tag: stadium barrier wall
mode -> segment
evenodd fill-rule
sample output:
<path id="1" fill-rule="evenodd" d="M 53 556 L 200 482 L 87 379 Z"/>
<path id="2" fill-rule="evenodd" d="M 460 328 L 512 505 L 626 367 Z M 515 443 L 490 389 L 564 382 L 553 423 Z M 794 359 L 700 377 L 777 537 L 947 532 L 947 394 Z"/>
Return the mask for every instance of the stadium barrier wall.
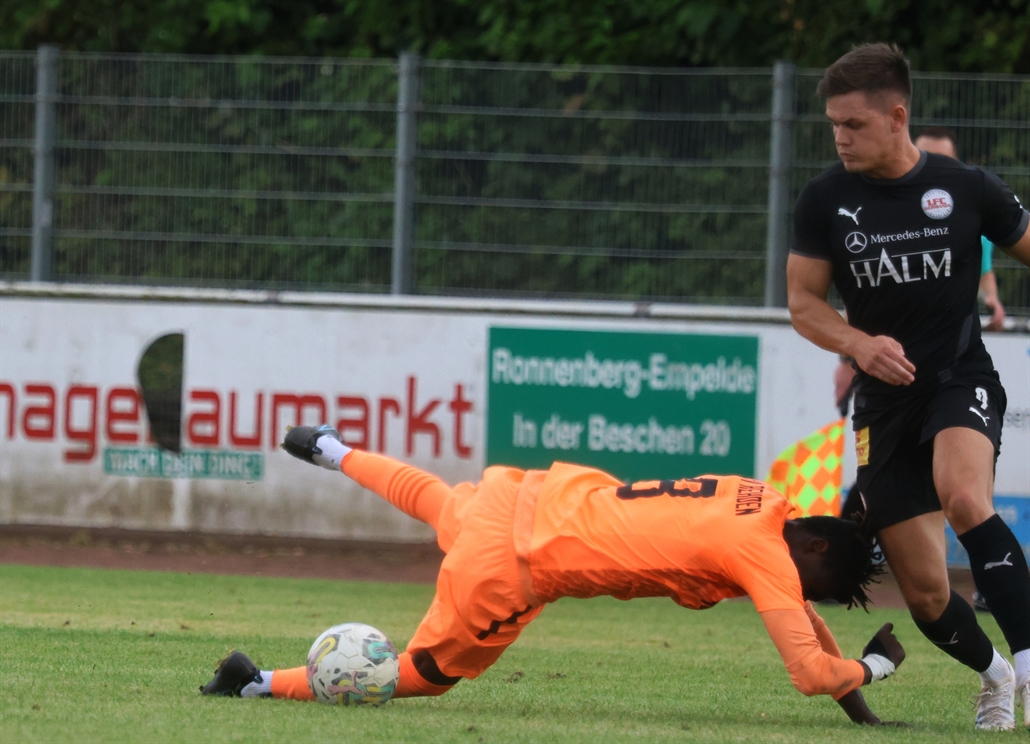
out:
<path id="1" fill-rule="evenodd" d="M 762 478 L 781 449 L 837 417 L 832 400 L 832 372 L 837 359 L 797 336 L 782 310 L 621 303 L 521 301 L 6 283 L 0 289 L 0 523 L 250 533 L 409 542 L 432 540 L 432 532 L 344 478 L 301 464 L 276 448 L 286 424 L 328 421 L 338 426 L 348 442 L 420 465 L 452 483 L 476 478 L 493 462 L 541 468 L 557 458 L 601 466 L 626 479 L 733 472 Z M 986 338 L 1010 397 L 995 485 L 999 511 L 1030 549 L 1030 334 L 988 334 Z M 150 444 L 134 372 L 143 349 L 157 336 L 178 331 L 185 333 L 183 456 L 173 457 Z M 845 454 L 845 484 L 852 480 L 856 462 L 850 445 Z M 951 560 L 963 559 L 952 536 Z"/>

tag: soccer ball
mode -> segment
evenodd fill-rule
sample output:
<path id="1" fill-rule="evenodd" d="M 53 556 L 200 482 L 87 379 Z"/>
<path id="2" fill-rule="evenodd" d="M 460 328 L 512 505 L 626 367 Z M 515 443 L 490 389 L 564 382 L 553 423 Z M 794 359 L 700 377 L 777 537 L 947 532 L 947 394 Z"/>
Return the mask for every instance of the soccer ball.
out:
<path id="1" fill-rule="evenodd" d="M 327 704 L 352 705 L 378 705 L 387 702 L 393 696 L 399 677 L 398 656 L 390 640 L 379 630 L 361 623 L 345 623 L 329 628 L 316 639 L 309 652 L 307 664 L 307 677 L 310 688 L 318 701 Z"/>

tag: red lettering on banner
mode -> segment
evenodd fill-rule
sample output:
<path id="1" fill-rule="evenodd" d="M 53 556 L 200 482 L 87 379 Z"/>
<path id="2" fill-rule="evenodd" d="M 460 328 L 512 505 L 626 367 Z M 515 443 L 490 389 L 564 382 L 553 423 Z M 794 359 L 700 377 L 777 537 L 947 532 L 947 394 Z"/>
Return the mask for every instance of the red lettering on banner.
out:
<path id="1" fill-rule="evenodd" d="M 414 438 L 418 433 L 427 434 L 433 437 L 433 457 L 440 457 L 440 433 L 437 425 L 428 421 L 428 418 L 440 403 L 440 399 L 431 399 L 422 411 L 416 413 L 416 380 L 415 376 L 408 376 L 407 381 L 407 416 L 406 439 L 406 454 L 410 456 L 414 451 Z"/>
<path id="2" fill-rule="evenodd" d="M 280 406 L 292 406 L 294 411 L 293 425 L 304 425 L 303 413 L 305 408 L 317 408 L 319 412 L 315 423 L 319 424 L 327 422 L 327 408 L 325 400 L 322 396 L 316 394 L 300 395 L 281 393 L 272 393 L 272 410 L 271 423 L 272 433 L 270 441 L 271 449 L 277 447 L 285 433 L 279 429 L 278 413 Z"/>
<path id="3" fill-rule="evenodd" d="M 195 390 L 190 393 L 189 398 L 191 402 L 206 402 L 212 405 L 208 411 L 200 411 L 192 413 L 188 418 L 187 431 L 188 438 L 192 444 L 218 446 L 220 439 L 220 397 L 216 391 L 208 390 Z"/>
<path id="4" fill-rule="evenodd" d="M 0 394 L 8 395 L 7 439 L 14 439 L 15 423 L 15 417 L 16 397 L 14 389 L 12 385 L 5 383 L 0 383 Z"/>
<path id="5" fill-rule="evenodd" d="M 351 448 L 365 450 L 369 450 L 369 405 L 367 400 L 361 397 L 338 396 L 337 405 L 340 410 L 340 417 L 337 421 L 336 428 L 340 433 L 345 444 Z M 344 416 L 343 411 L 348 409 L 357 409 L 360 413 L 358 418 Z M 347 436 L 349 431 L 356 431 L 358 438 L 352 439 Z"/>
<path id="6" fill-rule="evenodd" d="M 255 416 L 254 434 L 250 436 L 239 435 L 236 431 L 236 406 L 237 394 L 234 389 L 230 393 L 229 438 L 231 444 L 242 447 L 261 447 L 261 435 L 263 423 L 263 403 L 264 397 L 263 393 L 257 393 L 254 410 Z"/>
<path id="7" fill-rule="evenodd" d="M 378 426 L 378 434 L 377 443 L 379 453 L 386 453 L 386 436 L 387 428 L 385 419 L 388 411 L 393 412 L 398 418 L 401 414 L 401 406 L 398 400 L 384 397 L 379 399 Z"/>
<path id="8" fill-rule="evenodd" d="M 56 423 L 56 393 L 54 387 L 47 384 L 26 384 L 25 389 L 26 395 L 44 395 L 47 399 L 47 403 L 41 406 L 27 406 L 23 412 L 22 421 L 22 428 L 27 439 L 50 440 L 54 438 Z"/>
<path id="9" fill-rule="evenodd" d="M 134 388 L 122 387 L 111 388 L 107 396 L 106 409 L 106 435 L 109 441 L 121 443 L 137 443 L 139 439 L 139 433 L 134 426 L 139 423 L 140 405 L 139 393 Z M 119 423 L 134 424 L 132 430 L 122 430 L 116 428 Z"/>
<path id="10" fill-rule="evenodd" d="M 472 448 L 464 444 L 462 434 L 463 427 L 462 416 L 472 411 L 473 405 L 471 402 L 463 398 L 463 387 L 460 383 L 455 385 L 455 392 L 454 397 L 447 406 L 454 415 L 454 449 L 456 454 L 460 457 L 466 459 L 472 456 Z"/>
<path id="11" fill-rule="evenodd" d="M 74 385 L 69 388 L 65 398 L 64 417 L 64 432 L 68 439 L 73 442 L 84 443 L 87 448 L 79 450 L 66 450 L 63 456 L 66 462 L 87 462 L 93 459 L 96 453 L 97 417 L 97 407 L 98 391 L 95 386 Z M 76 398 L 85 401 L 88 406 L 86 418 L 86 428 L 75 428 L 74 424 L 77 418 L 75 408 Z"/>
<path id="12" fill-rule="evenodd" d="M 464 384 L 454 384 L 450 398 L 418 399 L 418 377 L 411 375 L 405 377 L 405 396 L 369 398 L 356 394 L 334 394 L 332 398 L 316 393 L 256 392 L 244 394 L 254 396 L 252 417 L 242 411 L 239 391 L 204 389 L 186 391 L 185 437 L 188 446 L 261 448 L 264 442 L 266 398 L 270 399 L 271 448 L 278 446 L 285 424 L 308 425 L 333 421 L 347 446 L 386 453 L 392 425 L 394 441 L 403 432 L 406 456 L 414 455 L 420 437 L 428 436 L 433 458 L 441 457 L 447 426 L 453 427 L 449 441 L 457 458 L 468 459 L 474 453 L 469 417 L 475 407 Z M 0 429 L 0 438 L 52 441 L 57 439 L 70 445 L 63 454 L 65 461 L 79 463 L 94 461 L 104 442 L 113 445 L 154 444 L 140 391 L 128 385 L 105 389 L 95 385 L 75 384 L 63 390 L 44 382 L 20 383 L 0 382 Z M 222 419 L 221 395 L 229 394 L 228 418 Z M 222 425 L 227 427 L 227 443 L 221 440 Z"/>

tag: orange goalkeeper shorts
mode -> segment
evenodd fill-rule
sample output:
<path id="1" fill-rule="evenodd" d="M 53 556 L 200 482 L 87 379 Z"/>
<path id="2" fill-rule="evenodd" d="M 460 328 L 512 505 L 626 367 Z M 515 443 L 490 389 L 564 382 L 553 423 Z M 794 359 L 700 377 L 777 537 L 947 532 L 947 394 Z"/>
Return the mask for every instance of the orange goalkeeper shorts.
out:
<path id="1" fill-rule="evenodd" d="M 435 598 L 406 649 L 412 653 L 422 650 L 429 652 L 445 676 L 475 678 L 493 664 L 508 646 L 515 641 L 525 626 L 541 612 L 543 605 L 531 606 L 520 583 L 513 534 L 517 497 L 526 472 L 515 468 L 490 467 L 479 484 L 462 483 L 453 489 L 450 502 L 442 510 L 437 528 L 441 544 L 447 552 L 438 577 Z"/>

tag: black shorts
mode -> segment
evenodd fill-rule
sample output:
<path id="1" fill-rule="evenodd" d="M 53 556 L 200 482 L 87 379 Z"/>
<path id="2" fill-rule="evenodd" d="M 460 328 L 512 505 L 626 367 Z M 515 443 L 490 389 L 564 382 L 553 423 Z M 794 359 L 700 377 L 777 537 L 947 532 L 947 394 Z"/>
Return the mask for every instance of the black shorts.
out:
<path id="1" fill-rule="evenodd" d="M 843 510 L 846 517 L 864 513 L 864 524 L 871 533 L 914 517 L 942 509 L 932 475 L 934 437 L 942 430 L 955 427 L 969 428 L 984 433 L 995 447 L 995 462 L 1000 451 L 1002 424 L 1007 402 L 1004 390 L 994 371 L 951 379 L 928 392 L 901 399 L 890 406 L 858 405 L 853 418 L 859 467 L 855 486 L 851 490 Z"/>

